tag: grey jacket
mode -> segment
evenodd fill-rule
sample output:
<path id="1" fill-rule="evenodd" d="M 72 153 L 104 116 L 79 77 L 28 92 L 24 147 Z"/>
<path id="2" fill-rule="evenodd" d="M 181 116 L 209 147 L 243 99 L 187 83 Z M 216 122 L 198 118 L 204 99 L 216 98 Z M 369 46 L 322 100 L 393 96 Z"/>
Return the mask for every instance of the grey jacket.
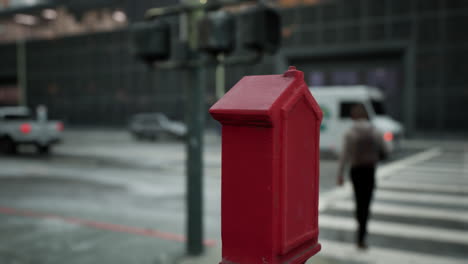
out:
<path id="1" fill-rule="evenodd" d="M 386 154 L 388 151 L 384 143 L 383 136 L 368 120 L 356 120 L 349 130 L 345 132 L 343 147 L 339 163 L 339 176 L 343 176 L 345 168 L 349 163 L 352 166 L 369 165 L 376 165 L 380 159 L 381 153 Z"/>

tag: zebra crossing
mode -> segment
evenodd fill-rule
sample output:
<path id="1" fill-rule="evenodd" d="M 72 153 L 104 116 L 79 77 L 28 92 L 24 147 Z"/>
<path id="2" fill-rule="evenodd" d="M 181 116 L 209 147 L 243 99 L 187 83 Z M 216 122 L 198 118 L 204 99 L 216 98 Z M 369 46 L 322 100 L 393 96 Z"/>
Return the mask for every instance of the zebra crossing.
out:
<path id="1" fill-rule="evenodd" d="M 372 214 L 369 224 L 369 232 L 368 239 L 369 249 L 365 251 L 358 250 L 354 243 L 355 239 L 356 222 L 354 218 L 354 203 L 351 187 L 349 183 L 343 188 L 339 188 L 321 197 L 319 224 L 320 228 L 320 241 L 322 245 L 321 257 L 328 257 L 338 263 L 445 263 L 449 264 L 468 263 L 468 149 L 442 149 L 434 148 L 397 162 L 381 166 L 377 173 L 377 185 L 371 210 Z"/>

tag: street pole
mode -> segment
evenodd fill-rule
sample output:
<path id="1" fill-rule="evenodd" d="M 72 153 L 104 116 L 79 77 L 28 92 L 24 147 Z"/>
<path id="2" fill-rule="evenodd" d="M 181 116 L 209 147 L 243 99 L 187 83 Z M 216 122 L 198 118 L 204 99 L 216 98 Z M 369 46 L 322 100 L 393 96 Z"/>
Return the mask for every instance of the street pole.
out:
<path id="1" fill-rule="evenodd" d="M 188 109 L 188 128 L 187 151 L 188 155 L 187 160 L 187 233 L 187 251 L 189 255 L 200 255 L 203 251 L 203 186 L 203 134 L 205 119 L 204 103 L 205 85 L 205 70 L 202 66 L 190 72 L 195 81 L 193 87 L 190 87 L 188 94 L 189 98 Z"/>
<path id="2" fill-rule="evenodd" d="M 218 63 L 216 66 L 216 73 L 215 71 L 216 79 L 216 99 L 219 99 L 224 95 L 225 91 L 225 65 L 222 63 Z M 218 55 L 218 61 L 224 62 L 225 55 L 223 53 Z"/>
<path id="3" fill-rule="evenodd" d="M 204 250 L 203 239 L 203 134 L 205 122 L 205 99 L 206 73 L 203 64 L 189 69 L 189 75 L 191 80 L 193 80 L 192 85 L 188 87 L 188 109 L 187 122 L 188 126 L 187 151 L 187 193 L 186 197 L 187 211 L 187 253 L 190 255 L 198 255 L 202 254 Z M 195 9 L 188 13 L 188 41 L 191 59 L 195 60 L 199 60 L 203 59 L 202 55 L 196 50 L 197 46 L 197 31 L 196 22 L 204 13 L 202 9 Z M 199 1 L 187 0 L 186 3 L 200 3 Z"/>
<path id="4" fill-rule="evenodd" d="M 216 69 L 217 81 L 217 97 L 224 95 L 225 66 L 252 63 L 257 62 L 262 57 L 262 53 L 256 47 L 263 47 L 265 40 L 254 38 L 247 46 L 253 46 L 254 52 L 244 56 L 236 56 L 232 58 L 226 58 L 222 55 L 218 56 L 216 61 L 202 53 L 198 46 L 198 23 L 208 10 L 217 10 L 225 6 L 239 5 L 245 2 L 257 2 L 253 0 L 225 0 L 221 1 L 197 0 L 181 0 L 181 5 L 161 8 L 153 8 L 146 11 L 145 18 L 149 20 L 158 19 L 163 17 L 179 15 L 179 39 L 188 49 L 188 58 L 172 60 L 167 60 L 163 51 L 152 50 L 145 46 L 141 47 L 144 60 L 148 60 L 148 56 L 155 67 L 163 69 L 172 69 L 183 68 L 187 70 L 187 105 L 186 120 L 188 131 L 186 141 L 186 177 L 186 211 L 187 255 L 201 255 L 204 251 L 203 238 L 203 140 L 206 112 L 205 106 L 206 76 L 206 68 L 211 63 L 222 64 Z M 140 32 L 151 34 L 146 28 Z M 267 12 L 262 9 L 254 12 Z M 162 38 L 163 33 L 159 32 Z"/>
<path id="5" fill-rule="evenodd" d="M 26 56 L 26 44 L 24 39 L 20 38 L 17 42 L 16 48 L 17 66 L 17 81 L 19 88 L 19 101 L 18 103 L 23 106 L 27 106 L 27 98 L 26 93 L 27 89 Z"/>

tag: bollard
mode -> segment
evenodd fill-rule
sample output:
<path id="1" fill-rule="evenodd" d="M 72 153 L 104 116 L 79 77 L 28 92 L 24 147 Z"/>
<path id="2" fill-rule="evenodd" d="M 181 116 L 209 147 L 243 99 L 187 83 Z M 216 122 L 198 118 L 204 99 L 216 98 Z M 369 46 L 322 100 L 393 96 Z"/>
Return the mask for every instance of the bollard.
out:
<path id="1" fill-rule="evenodd" d="M 291 66 L 283 75 L 247 76 L 243 78 L 210 109 L 211 115 L 222 124 L 222 192 L 221 196 L 222 248 L 222 264 L 302 264 L 319 251 L 321 246 L 318 242 L 318 202 L 319 180 L 319 136 L 322 113 L 317 103 L 309 91 L 302 72 Z"/>

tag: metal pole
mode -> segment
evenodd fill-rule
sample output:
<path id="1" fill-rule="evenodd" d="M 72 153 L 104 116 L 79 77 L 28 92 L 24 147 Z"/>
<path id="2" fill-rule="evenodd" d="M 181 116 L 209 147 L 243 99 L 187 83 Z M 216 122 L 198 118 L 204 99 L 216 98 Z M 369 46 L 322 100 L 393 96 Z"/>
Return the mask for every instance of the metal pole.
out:
<path id="1" fill-rule="evenodd" d="M 218 63 L 216 67 L 216 74 L 215 72 L 216 78 L 216 98 L 219 99 L 224 95 L 225 91 L 225 65 L 221 63 Z M 224 54 L 219 54 L 218 56 L 218 60 L 224 62 Z"/>
<path id="2" fill-rule="evenodd" d="M 204 252 L 203 243 L 203 154 L 203 134 L 205 119 L 205 106 L 204 102 L 205 88 L 205 67 L 198 67 L 191 73 L 195 81 L 193 87 L 190 87 L 188 94 L 189 96 L 188 131 L 187 151 L 188 155 L 187 162 L 187 232 L 187 251 L 189 255 L 199 255 Z"/>
<path id="3" fill-rule="evenodd" d="M 156 64 L 156 67 L 169 69 L 183 67 L 188 68 L 188 72 L 187 101 L 187 116 L 186 114 L 188 133 L 186 143 L 186 150 L 187 154 L 186 165 L 186 172 L 187 176 L 186 185 L 186 199 L 187 212 L 186 216 L 187 240 L 187 251 L 188 255 L 198 255 L 202 254 L 204 250 L 203 239 L 203 139 L 206 111 L 205 107 L 206 75 L 206 68 L 209 62 L 197 49 L 197 23 L 198 19 L 204 16 L 205 11 L 214 8 L 218 8 L 224 5 L 232 5 L 247 2 L 257 2 L 254 0 L 227 0 L 221 1 L 195 0 L 181 0 L 182 4 L 178 6 L 167 8 L 161 8 L 151 9 L 147 11 L 145 17 L 150 20 L 157 17 L 181 14 L 179 34 L 180 34 L 180 41 L 188 45 L 190 53 L 190 57 L 188 61 L 172 61 L 164 63 Z M 218 95 L 224 92 L 224 66 L 228 65 L 244 63 L 251 63 L 259 60 L 261 53 L 257 53 L 228 60 L 221 58 L 223 65 L 218 68 Z M 222 80 L 223 85 L 220 84 Z"/>
<path id="4" fill-rule="evenodd" d="M 27 98 L 26 94 L 27 88 L 26 62 L 26 47 L 25 40 L 20 38 L 17 42 L 16 48 L 17 62 L 17 77 L 19 89 L 19 104 L 24 106 L 27 105 Z"/>
<path id="5" fill-rule="evenodd" d="M 188 87 L 188 116 L 187 121 L 188 127 L 187 150 L 187 246 L 187 253 L 190 255 L 198 255 L 202 254 L 204 250 L 203 239 L 203 135 L 205 116 L 205 88 L 206 84 L 205 77 L 205 67 L 202 65 L 192 68 L 189 75 L 192 80 L 193 86 Z M 197 31 L 196 22 L 204 13 L 202 9 L 191 10 L 188 14 L 188 41 L 192 59 L 197 60 L 202 59 L 201 54 L 196 50 L 197 44 Z M 189 0 L 185 2 L 194 2 L 193 0 Z"/>

